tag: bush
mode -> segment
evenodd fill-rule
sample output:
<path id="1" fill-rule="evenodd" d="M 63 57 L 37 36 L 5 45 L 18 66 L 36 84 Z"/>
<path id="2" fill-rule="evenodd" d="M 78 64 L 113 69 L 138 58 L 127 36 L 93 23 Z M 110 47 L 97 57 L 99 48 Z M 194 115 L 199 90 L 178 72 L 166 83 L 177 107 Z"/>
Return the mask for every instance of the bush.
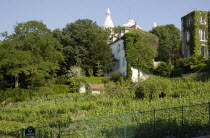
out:
<path id="1" fill-rule="evenodd" d="M 175 72 L 178 71 L 177 69 L 180 69 L 178 70 L 182 72 L 179 73 L 185 74 L 187 73 L 202 72 L 208 71 L 208 65 L 207 60 L 206 60 L 202 57 L 198 56 L 200 57 L 196 56 L 191 56 L 191 58 L 190 59 L 184 58 L 178 59 L 175 66 Z M 172 74 L 172 76 L 176 76 L 176 72 L 175 74 Z M 181 69 L 183 70 L 180 70 Z"/>
<path id="2" fill-rule="evenodd" d="M 207 64 L 204 58 L 200 56 L 199 57 L 195 56 L 193 56 L 190 58 L 190 64 L 189 62 L 190 66 L 190 67 L 193 73 L 194 72 L 201 72 L 209 70 L 208 69 Z"/>
<path id="3" fill-rule="evenodd" d="M 150 76 L 148 79 L 142 82 L 139 82 L 139 83 L 135 91 L 136 98 L 140 98 L 141 99 L 146 98 L 151 100 L 152 99 L 156 98 L 163 97 L 167 96 L 170 92 L 171 88 L 170 87 L 170 81 L 167 79 L 165 79 L 160 77 L 154 76 Z"/>
<path id="4" fill-rule="evenodd" d="M 116 82 L 120 81 L 120 79 L 122 75 L 119 71 L 115 71 L 111 73 L 110 76 L 110 80 Z"/>
<path id="5" fill-rule="evenodd" d="M 164 62 L 161 62 L 159 66 L 157 68 L 154 73 L 157 75 L 159 75 L 163 77 L 169 77 L 171 74 L 171 65 Z"/>
<path id="6" fill-rule="evenodd" d="M 191 65 L 191 70 L 192 68 L 193 72 L 203 72 L 208 70 L 207 64 L 202 63 L 195 65 Z"/>
<path id="7" fill-rule="evenodd" d="M 71 80 L 70 78 L 69 84 L 70 82 L 69 87 L 69 92 L 74 93 L 75 93 L 79 92 L 79 88 L 80 88 L 82 82 L 77 79 L 72 78 Z"/>
<path id="8" fill-rule="evenodd" d="M 172 70 L 171 73 L 171 77 L 181 77 L 181 76 L 184 72 L 185 71 L 181 68 L 176 68 Z"/>
<path id="9" fill-rule="evenodd" d="M 23 89 L 11 88 L 7 88 L 9 89 L 5 89 L 7 90 L 3 92 L 3 94 L 4 100 L 8 100 L 10 102 L 16 102 L 23 101 L 31 97 L 31 95 L 32 91 L 29 89 Z"/>
<path id="10" fill-rule="evenodd" d="M 52 84 L 50 87 L 52 90 L 54 94 L 62 94 L 70 92 L 69 91 L 69 86 L 68 85 L 64 85 Z"/>
<path id="11" fill-rule="evenodd" d="M 78 77 L 82 76 L 82 68 L 78 66 L 73 66 L 69 68 L 71 69 L 69 71 L 68 69 L 67 77 Z"/>
<path id="12" fill-rule="evenodd" d="M 69 86 L 67 85 L 59 85 L 53 84 L 48 87 L 37 87 L 29 89 L 25 89 L 9 88 L 5 90 L 7 91 L 0 91 L 0 102 L 6 101 L 7 102 L 17 102 L 24 101 L 33 97 L 37 97 L 46 96 L 54 94 L 59 94 L 68 93 L 69 90 Z"/>
<path id="13" fill-rule="evenodd" d="M 68 78 L 67 77 L 63 75 L 64 76 L 57 76 L 59 77 L 55 78 L 54 83 L 57 84 L 66 84 L 67 86 L 68 82 Z"/>
<path id="14" fill-rule="evenodd" d="M 190 63 L 189 59 L 185 58 L 181 58 L 177 60 L 175 67 L 175 69 L 180 68 L 181 68 L 183 72 L 181 73 L 187 73 L 191 72 L 190 65 Z"/>

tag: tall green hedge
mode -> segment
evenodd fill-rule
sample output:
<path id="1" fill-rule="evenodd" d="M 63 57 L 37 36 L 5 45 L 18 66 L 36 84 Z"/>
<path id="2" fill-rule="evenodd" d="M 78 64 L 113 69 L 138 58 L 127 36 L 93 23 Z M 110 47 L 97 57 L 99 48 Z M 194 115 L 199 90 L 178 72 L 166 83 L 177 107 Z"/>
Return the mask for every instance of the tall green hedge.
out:
<path id="1" fill-rule="evenodd" d="M 39 97 L 51 95 L 56 94 L 61 94 L 68 93 L 69 91 L 69 86 L 67 85 L 63 85 L 53 84 L 47 87 L 40 87 L 28 89 L 21 89 L 13 88 L 9 88 L 4 91 L 0 91 L 0 103 L 4 101 L 7 102 L 17 102 L 24 101 L 28 99 L 30 99 L 34 97 Z"/>
<path id="2" fill-rule="evenodd" d="M 133 29 L 124 35 L 125 54 L 128 65 L 128 71 L 130 71 L 129 66 L 136 68 L 139 70 L 143 70 L 144 72 L 149 73 L 153 70 L 154 64 L 153 66 L 153 61 L 156 55 L 156 51 L 158 44 L 158 37 L 148 32 L 140 30 L 135 30 Z M 126 73 L 130 75 L 128 76 L 131 76 L 130 73 Z"/>

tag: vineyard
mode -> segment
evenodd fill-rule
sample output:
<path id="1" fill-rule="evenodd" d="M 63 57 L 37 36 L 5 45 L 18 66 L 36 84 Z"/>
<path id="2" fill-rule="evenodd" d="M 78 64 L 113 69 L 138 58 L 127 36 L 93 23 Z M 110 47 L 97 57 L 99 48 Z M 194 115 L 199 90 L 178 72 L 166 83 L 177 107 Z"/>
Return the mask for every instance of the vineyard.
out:
<path id="1" fill-rule="evenodd" d="M 90 137 L 108 137 L 114 134 L 118 137 L 126 135 L 131 137 L 141 135 L 146 135 L 148 130 L 154 131 L 157 136 L 163 135 L 167 136 L 168 134 L 175 135 L 176 132 L 180 132 L 181 127 L 185 127 L 184 131 L 194 131 L 193 129 L 197 127 L 206 129 L 206 126 L 209 122 L 209 105 L 207 104 L 186 107 L 185 105 L 193 105 L 203 103 L 208 103 L 210 100 L 210 94 L 209 90 L 210 84 L 208 77 L 195 78 L 191 77 L 181 78 L 172 78 L 172 79 L 157 77 L 155 76 L 146 82 L 153 84 L 158 82 L 162 82 L 151 89 L 153 95 L 157 90 L 166 95 L 164 97 L 144 98 L 140 98 L 136 97 L 136 88 L 138 88 L 138 84 L 117 84 L 113 83 L 107 84 L 104 92 L 99 95 L 94 95 L 90 93 L 73 93 L 57 94 L 40 97 L 33 97 L 22 102 L 2 104 L 0 108 L 0 134 L 9 134 L 14 136 L 21 135 L 21 129 L 32 126 L 38 129 L 39 135 L 49 136 L 54 137 L 59 135 L 70 135 L 76 137 L 79 135 Z M 159 129 L 164 129 L 163 134 L 159 134 L 157 133 Z M 161 85 L 163 82 L 166 89 L 161 89 Z M 144 85 L 150 87 L 145 81 Z M 143 130 L 138 133 L 137 132 L 138 129 Z M 17 131 L 19 132 L 11 134 L 11 132 Z M 166 129 L 169 125 L 170 130 Z M 93 118 L 101 118 L 99 119 L 91 119 Z M 166 110 L 159 110 L 161 109 L 168 109 Z"/>
<path id="2" fill-rule="evenodd" d="M 209 128 L 210 110 L 210 103 L 203 103 L 205 104 L 200 104 L 188 106 L 184 106 L 165 109 L 147 111 L 145 112 L 140 112 L 125 114 L 118 115 L 106 117 L 95 118 L 91 119 L 72 122 L 65 123 L 53 124 L 48 126 L 38 127 L 36 129 L 36 136 L 43 137 L 96 137 L 121 137 L 125 138 L 130 137 L 162 137 L 167 136 L 184 137 L 188 137 L 205 135 L 210 134 Z M 7 135 L 12 135 L 20 137 L 24 137 L 25 129 L 22 130 L 8 133 Z"/>

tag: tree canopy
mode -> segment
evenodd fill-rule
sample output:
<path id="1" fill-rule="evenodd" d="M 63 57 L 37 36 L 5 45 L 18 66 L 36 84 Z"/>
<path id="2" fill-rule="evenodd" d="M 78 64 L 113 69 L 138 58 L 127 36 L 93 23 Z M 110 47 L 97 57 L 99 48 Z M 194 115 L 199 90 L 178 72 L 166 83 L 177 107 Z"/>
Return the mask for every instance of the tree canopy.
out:
<path id="1" fill-rule="evenodd" d="M 65 66 L 67 70 L 72 66 L 76 65 L 80 67 L 84 70 L 85 74 L 89 76 L 93 75 L 97 75 L 97 72 L 102 69 L 104 71 L 110 67 L 112 59 L 111 54 L 111 50 L 108 44 L 107 43 L 108 37 L 108 33 L 91 20 L 87 19 L 80 19 L 72 23 L 66 25 L 66 26 L 62 31 L 56 30 L 55 35 L 60 41 L 63 44 L 64 48 L 63 52 L 66 58 L 65 57 L 66 64 Z"/>
<path id="2" fill-rule="evenodd" d="M 140 30 L 133 30 L 135 29 L 129 31 L 129 32 L 124 35 L 125 53 L 127 62 L 133 67 L 143 70 L 145 72 L 151 72 L 152 69 L 153 71 L 154 64 L 153 66 L 153 61 L 156 55 L 156 49 L 158 46 L 158 38 L 154 35 L 148 32 Z"/>
<path id="3" fill-rule="evenodd" d="M 63 57 L 61 52 L 59 51 L 62 46 L 57 39 L 53 37 L 50 30 L 42 22 L 36 21 L 30 21 L 23 23 L 19 23 L 14 27 L 15 33 L 6 37 L 2 44 L 0 52 L 0 70 L 4 70 L 3 77 L 10 77 L 16 88 L 20 87 L 29 87 L 37 85 L 42 85 L 48 78 L 52 77 L 59 68 L 59 62 L 63 62 Z"/>
<path id="4" fill-rule="evenodd" d="M 156 59 L 160 61 L 176 63 L 175 62 L 179 57 L 180 59 L 181 53 L 181 37 L 180 30 L 177 28 L 172 24 L 169 25 L 159 26 L 155 28 L 153 28 L 150 32 L 156 35 L 159 39 L 158 55 L 157 55 Z"/>

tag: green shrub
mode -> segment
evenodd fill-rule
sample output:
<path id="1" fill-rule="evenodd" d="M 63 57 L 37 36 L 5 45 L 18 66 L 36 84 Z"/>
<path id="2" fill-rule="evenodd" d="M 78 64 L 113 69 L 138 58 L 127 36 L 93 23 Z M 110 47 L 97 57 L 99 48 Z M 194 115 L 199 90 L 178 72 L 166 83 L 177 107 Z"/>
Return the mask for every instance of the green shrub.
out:
<path id="1" fill-rule="evenodd" d="M 67 85 L 63 85 L 53 84 L 47 87 L 36 87 L 29 89 L 25 89 L 9 88 L 5 90 L 7 91 L 0 91 L 0 102 L 4 101 L 9 102 L 17 102 L 24 101 L 33 97 L 39 97 L 51 95 L 56 94 L 61 94 L 68 93 L 69 89 L 69 86 Z"/>
<path id="2" fill-rule="evenodd" d="M 165 77 L 169 77 L 171 73 L 171 65 L 164 62 L 161 62 L 159 66 L 157 68 L 154 73 L 157 75 L 158 75 Z"/>
<path id="3" fill-rule="evenodd" d="M 189 59 L 185 58 L 181 58 L 177 60 L 175 65 L 175 69 L 179 68 L 182 69 L 183 72 L 181 73 L 187 73 L 191 72 L 190 66 L 190 62 Z"/>
<path id="4" fill-rule="evenodd" d="M 182 69 L 182 72 L 181 73 L 183 74 L 197 72 L 201 72 L 208 71 L 208 64 L 207 60 L 202 57 L 193 56 L 189 59 L 185 58 L 178 59 L 175 66 L 175 69 Z M 171 75 L 174 76 L 176 75 Z"/>
<path id="5" fill-rule="evenodd" d="M 10 102 L 14 102 L 23 101 L 31 97 L 31 90 L 29 89 L 23 89 L 11 88 L 7 88 L 9 89 L 5 89 L 7 90 L 2 93 L 4 93 L 3 96 L 4 94 L 4 99 Z"/>
<path id="6" fill-rule="evenodd" d="M 33 87 L 40 87 L 48 85 L 47 84 L 47 82 L 45 77 L 42 73 L 42 75 L 40 74 L 38 75 L 36 75 L 31 77 L 27 79 L 28 85 L 28 86 Z"/>
<path id="7" fill-rule="evenodd" d="M 150 99 L 150 100 L 155 98 L 164 97 L 169 94 L 171 89 L 170 86 L 170 81 L 167 79 L 161 78 L 156 76 L 152 76 L 150 77 L 146 80 L 142 82 L 139 82 L 139 83 L 135 91 L 136 98 L 144 99 L 145 98 Z"/>
<path id="8" fill-rule="evenodd" d="M 199 56 L 200 57 L 194 56 L 193 55 L 190 59 L 190 64 L 189 62 L 190 65 L 190 69 L 191 67 L 192 72 L 201 72 L 209 70 L 208 69 L 206 61 L 203 57 Z"/>
<path id="9" fill-rule="evenodd" d="M 111 73 L 110 76 L 110 80 L 114 82 L 116 82 L 120 81 L 120 79 L 122 75 L 119 71 L 115 71 Z"/>
<path id="10" fill-rule="evenodd" d="M 50 87 L 52 90 L 54 94 L 61 94 L 68 93 L 69 89 L 69 86 L 67 85 L 63 85 L 53 84 L 51 85 L 50 86 Z"/>
<path id="11" fill-rule="evenodd" d="M 108 83 L 110 79 L 110 77 L 79 77 L 75 78 L 71 78 L 68 80 L 72 81 L 70 80 L 75 80 L 83 83 L 90 84 L 88 83 L 93 84 L 95 84 Z"/>
<path id="12" fill-rule="evenodd" d="M 193 72 L 203 72 L 208 70 L 207 64 L 203 63 L 202 63 L 195 65 L 191 65 L 191 70 L 192 68 Z"/>
<path id="13" fill-rule="evenodd" d="M 57 76 L 59 77 L 55 78 L 54 83 L 57 84 L 68 84 L 68 78 L 67 77 L 63 75 L 64 76 Z"/>
<path id="14" fill-rule="evenodd" d="M 77 79 L 70 79 L 69 84 L 69 92 L 74 93 L 80 92 L 79 91 L 79 89 L 81 85 L 81 81 Z"/>
<path id="15" fill-rule="evenodd" d="M 172 69 L 171 73 L 171 77 L 181 77 L 182 74 L 184 74 L 184 70 L 181 68 L 175 68 L 173 69 Z"/>
<path id="16" fill-rule="evenodd" d="M 83 72 L 81 67 L 77 66 L 72 66 L 71 65 L 70 70 L 68 70 L 67 76 L 70 77 L 80 77 L 84 74 L 81 72 Z"/>

